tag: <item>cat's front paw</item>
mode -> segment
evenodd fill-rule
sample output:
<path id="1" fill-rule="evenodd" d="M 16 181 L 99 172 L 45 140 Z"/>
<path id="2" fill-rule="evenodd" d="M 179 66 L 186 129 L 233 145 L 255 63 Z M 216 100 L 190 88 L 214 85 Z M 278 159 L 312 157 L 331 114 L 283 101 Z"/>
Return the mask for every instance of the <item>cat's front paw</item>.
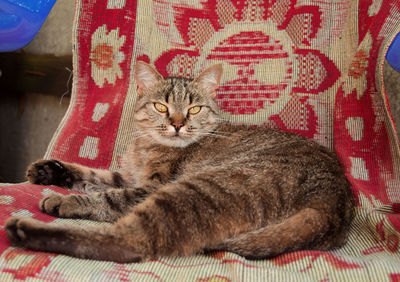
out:
<path id="1" fill-rule="evenodd" d="M 67 195 L 65 196 L 54 193 L 44 197 L 40 200 L 39 205 L 39 209 L 43 212 L 53 216 L 65 218 L 73 218 L 78 217 L 79 219 L 83 215 L 79 215 L 82 211 L 83 207 L 80 206 L 79 202 L 74 199 L 75 195 Z"/>
<path id="2" fill-rule="evenodd" d="M 15 246 L 25 246 L 26 244 L 31 238 L 30 238 L 32 231 L 37 229 L 42 223 L 34 219 L 25 217 L 11 217 L 7 219 L 5 224 L 5 228 L 7 236 L 11 244 Z"/>
<path id="3" fill-rule="evenodd" d="M 59 161 L 55 160 L 40 160 L 31 164 L 28 168 L 26 172 L 26 176 L 29 182 L 33 184 L 46 185 L 55 185 L 63 187 L 71 188 L 73 183 L 74 178 L 72 173 Z"/>

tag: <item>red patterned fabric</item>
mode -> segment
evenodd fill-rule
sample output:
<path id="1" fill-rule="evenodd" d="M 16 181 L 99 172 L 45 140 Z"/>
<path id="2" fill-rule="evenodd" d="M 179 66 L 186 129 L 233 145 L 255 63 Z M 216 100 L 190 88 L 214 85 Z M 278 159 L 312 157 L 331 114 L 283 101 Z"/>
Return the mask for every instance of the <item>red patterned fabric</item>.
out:
<path id="1" fill-rule="evenodd" d="M 101 1 L 77 0 L 74 34 L 74 84 L 71 106 L 50 144 L 46 157 L 107 169 L 118 169 L 120 158 L 129 142 L 134 138 L 132 130 L 132 113 L 136 98 L 136 89 L 133 72 L 136 59 L 153 63 L 163 76 L 195 76 L 206 66 L 216 63 L 223 63 L 224 75 L 216 96 L 223 118 L 232 122 L 274 127 L 306 136 L 336 151 L 352 184 L 358 203 L 357 214 L 351 229 L 349 241 L 343 248 L 330 252 L 302 251 L 282 255 L 270 260 L 248 261 L 236 255 L 223 252 L 188 258 L 167 258 L 144 264 L 121 264 L 80 260 L 59 255 L 34 252 L 9 247 L 4 231 L 0 229 L 0 280 L 17 279 L 34 279 L 75 281 L 88 280 L 185 280 L 189 281 L 272 280 L 319 280 L 398 281 L 400 276 L 399 236 L 400 232 L 400 151 L 382 79 L 383 60 L 391 41 L 400 30 L 400 2 L 396 0 L 250 0 L 167 1 L 163 0 L 107 0 Z M 91 222 L 57 219 L 41 213 L 36 205 L 43 195 L 52 191 L 65 194 L 70 192 L 60 188 L 21 184 L 0 188 L 0 224 L 4 224 L 6 218 L 13 215 L 31 216 L 44 221 L 68 222 L 84 225 Z"/>

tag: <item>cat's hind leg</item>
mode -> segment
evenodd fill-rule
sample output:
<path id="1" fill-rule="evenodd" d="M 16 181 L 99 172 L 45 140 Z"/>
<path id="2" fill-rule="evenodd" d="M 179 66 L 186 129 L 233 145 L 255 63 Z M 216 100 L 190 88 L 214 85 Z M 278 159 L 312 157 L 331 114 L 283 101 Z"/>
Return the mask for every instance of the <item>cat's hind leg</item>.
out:
<path id="1" fill-rule="evenodd" d="M 81 165 L 64 162 L 56 160 L 38 160 L 29 166 L 26 172 L 26 176 L 29 182 L 33 184 L 46 185 L 54 185 L 84 192 L 95 192 L 104 191 L 110 188 L 119 188 L 131 186 L 127 177 L 118 172 L 89 168 Z"/>
<path id="2" fill-rule="evenodd" d="M 12 245 L 27 248 L 38 251 L 60 253 L 80 258 L 115 261 L 116 262 L 138 262 L 149 258 L 145 250 L 145 243 L 139 242 L 126 241 L 126 232 L 119 230 L 116 225 L 96 226 L 85 226 L 85 228 L 69 224 L 59 224 L 45 223 L 31 218 L 19 217 L 11 217 L 6 222 L 5 227 L 7 235 Z"/>
<path id="3" fill-rule="evenodd" d="M 53 193 L 41 199 L 39 207 L 41 211 L 57 217 L 68 218 L 77 218 L 88 219 L 98 221 L 113 222 L 123 216 L 130 211 L 131 207 L 141 202 L 151 193 L 149 190 L 138 188 L 132 188 L 128 189 L 110 189 L 104 192 L 100 192 L 88 194 L 78 194 L 62 195 Z"/>

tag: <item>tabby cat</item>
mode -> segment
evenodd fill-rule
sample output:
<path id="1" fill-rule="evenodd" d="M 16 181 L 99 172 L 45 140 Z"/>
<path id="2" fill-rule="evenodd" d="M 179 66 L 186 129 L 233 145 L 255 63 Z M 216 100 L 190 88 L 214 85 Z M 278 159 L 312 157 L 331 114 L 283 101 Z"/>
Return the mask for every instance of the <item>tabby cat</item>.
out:
<path id="1" fill-rule="evenodd" d="M 214 100 L 222 72 L 221 65 L 210 66 L 195 79 L 170 77 L 165 79 L 151 66 L 138 61 L 134 71 L 138 89 L 134 128 L 136 137 L 123 158 L 122 169 L 117 172 L 95 169 L 56 160 L 40 160 L 30 165 L 27 171 L 27 178 L 31 183 L 43 185 L 56 185 L 88 193 L 67 195 L 51 194 L 43 198 L 39 204 L 40 210 L 53 216 L 65 218 L 80 218 L 113 223 L 97 226 L 85 226 L 44 223 L 30 218 L 10 217 L 6 224 L 7 234 L 13 245 L 41 251 L 54 252 L 82 258 L 123 262 L 139 262 L 166 256 L 189 256 L 203 251 L 222 250 L 233 252 L 250 259 L 268 258 L 286 252 L 303 249 L 327 250 L 343 246 L 353 217 L 354 202 L 349 183 L 335 154 L 314 142 L 293 134 L 265 128 L 251 128 L 223 123 L 218 115 L 219 110 Z"/>

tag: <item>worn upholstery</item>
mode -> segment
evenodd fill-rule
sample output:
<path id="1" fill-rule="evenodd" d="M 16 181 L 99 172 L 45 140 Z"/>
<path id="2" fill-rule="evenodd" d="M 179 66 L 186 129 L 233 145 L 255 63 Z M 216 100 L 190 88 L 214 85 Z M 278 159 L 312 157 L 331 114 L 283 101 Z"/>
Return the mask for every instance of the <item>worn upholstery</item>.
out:
<path id="1" fill-rule="evenodd" d="M 4 231 L 0 228 L 0 281 L 20 280 L 37 281 L 259 281 L 400 281 L 400 256 L 399 252 L 400 218 L 400 150 L 383 83 L 382 72 L 384 57 L 393 38 L 400 30 L 400 2 L 396 0 L 203 0 L 194 1 L 175 0 L 77 0 L 73 50 L 74 69 L 72 101 L 67 113 L 50 143 L 45 157 L 83 164 L 92 167 L 116 170 L 126 145 L 134 138 L 132 112 L 137 96 L 133 72 L 136 60 L 151 62 L 163 76 L 195 76 L 206 66 L 216 63 L 223 63 L 224 73 L 216 99 L 222 110 L 222 117 L 232 122 L 274 127 L 306 136 L 336 151 L 342 162 L 357 200 L 357 210 L 348 241 L 344 247 L 328 252 L 308 250 L 288 253 L 268 260 L 249 261 L 233 253 L 221 252 L 184 258 L 164 258 L 141 264 L 123 264 L 86 260 L 10 247 Z M 51 191 L 64 194 L 72 193 L 58 187 L 17 184 L 0 187 L 0 226 L 12 215 L 30 216 L 48 222 L 67 222 L 81 225 L 100 224 L 83 220 L 58 219 L 42 213 L 38 210 L 38 200 Z"/>

